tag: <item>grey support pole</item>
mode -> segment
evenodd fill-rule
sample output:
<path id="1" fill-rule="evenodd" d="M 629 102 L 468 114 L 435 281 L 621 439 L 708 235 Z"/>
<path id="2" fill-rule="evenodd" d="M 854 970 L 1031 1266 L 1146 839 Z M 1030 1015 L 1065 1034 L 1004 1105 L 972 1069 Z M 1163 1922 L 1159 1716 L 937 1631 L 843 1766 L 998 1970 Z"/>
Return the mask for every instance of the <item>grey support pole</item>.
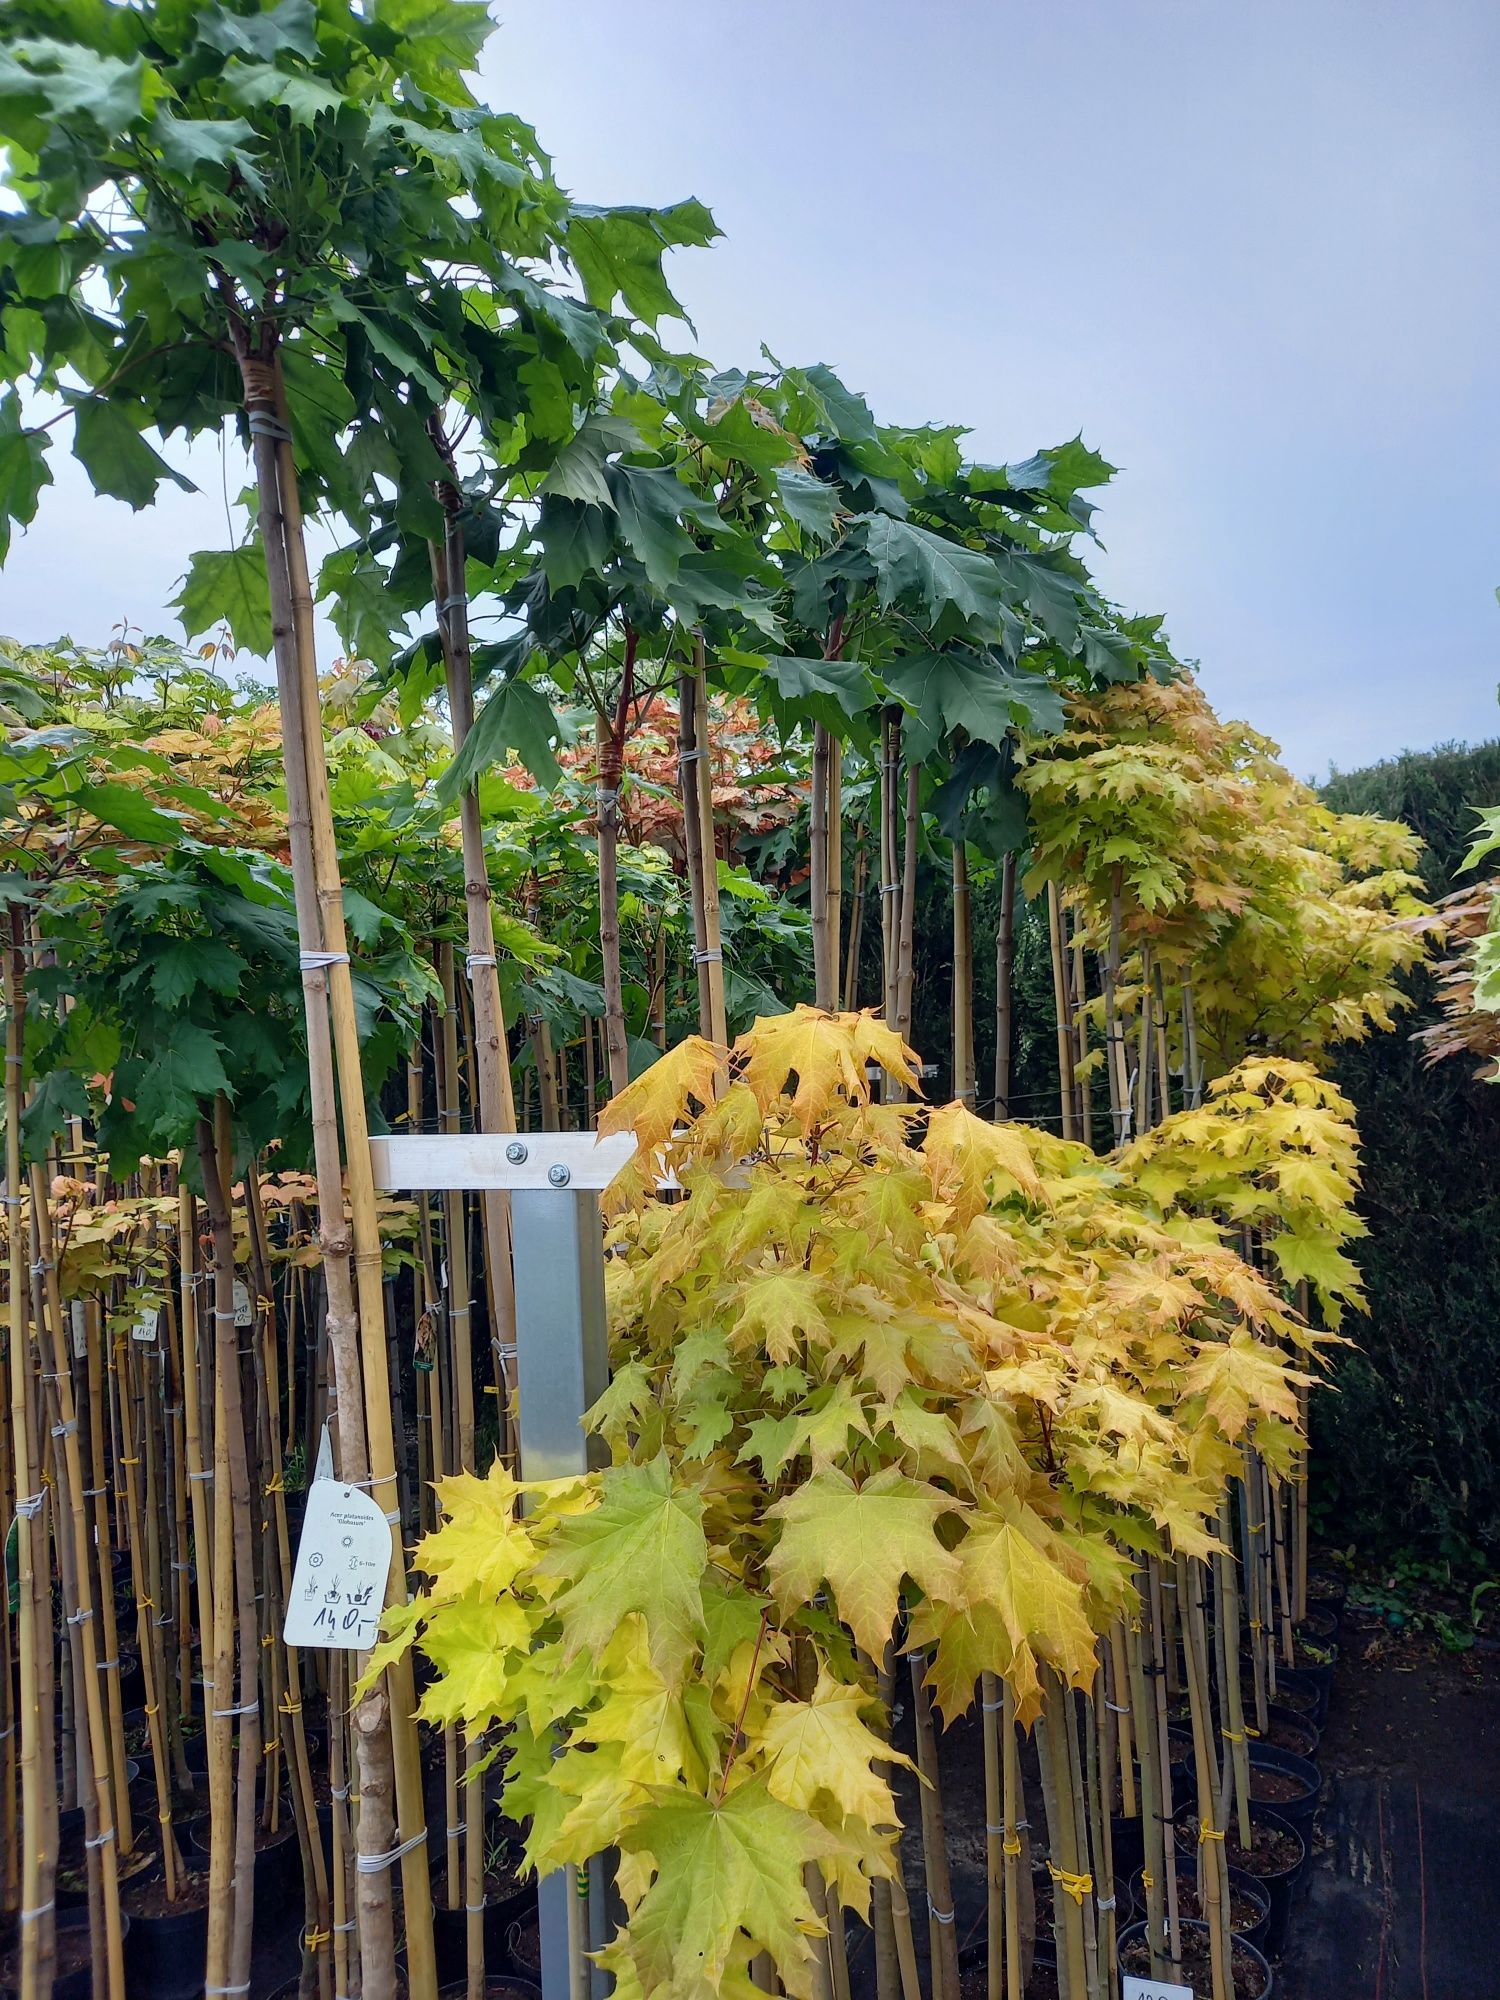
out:
<path id="1" fill-rule="evenodd" d="M 542 1133 L 511 1138 L 487 1134 L 389 1136 L 370 1140 L 376 1187 L 425 1191 L 506 1189 L 511 1197 L 516 1329 L 520 1472 L 525 1480 L 562 1478 L 588 1470 L 589 1452 L 581 1417 L 607 1387 L 608 1367 L 603 1248 L 598 1195 L 636 1150 L 632 1134 Z M 574 1896 L 575 1871 L 556 1870 L 538 1884 L 543 2000 L 569 2000 L 584 1987 L 584 1966 L 572 1964 L 575 1922 L 582 1949 L 598 1950 L 608 1941 L 607 1870 L 600 1858 L 591 1863 Z M 590 1967 L 586 1983 L 593 2000 L 601 2000 L 612 1982 L 598 1967 Z"/>

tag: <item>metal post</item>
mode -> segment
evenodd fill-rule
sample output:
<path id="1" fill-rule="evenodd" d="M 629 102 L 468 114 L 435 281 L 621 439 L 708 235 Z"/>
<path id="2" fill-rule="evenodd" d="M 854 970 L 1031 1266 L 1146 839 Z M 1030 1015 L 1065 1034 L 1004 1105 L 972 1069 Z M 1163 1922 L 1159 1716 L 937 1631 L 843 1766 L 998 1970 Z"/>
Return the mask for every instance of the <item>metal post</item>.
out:
<path id="1" fill-rule="evenodd" d="M 588 1470 L 591 1442 L 582 1429 L 582 1417 L 608 1385 L 603 1243 L 597 1196 L 635 1151 L 634 1136 L 544 1133 L 513 1139 L 488 1134 L 406 1135 L 371 1139 L 376 1186 L 424 1190 L 505 1188 L 511 1195 L 518 1387 L 518 1443 L 521 1477 L 530 1480 L 566 1477 Z M 557 1870 L 538 1885 L 543 2000 L 573 2000 L 571 1871 Z M 609 1870 L 600 1858 L 588 1866 L 585 1934 L 590 1950 L 607 1943 Z M 588 1984 L 593 2000 L 603 2000 L 613 1982 L 598 1966 L 589 1968 Z"/>
<path id="2" fill-rule="evenodd" d="M 512 1203 L 519 1418 L 518 1437 L 521 1477 L 530 1480 L 564 1477 L 587 1470 L 587 1440 L 579 1420 L 608 1384 L 602 1238 L 597 1194 L 548 1189 L 514 1193 Z M 573 1992 L 570 1947 L 573 1870 L 556 1870 L 538 1882 L 542 2000 L 569 2000 Z"/>

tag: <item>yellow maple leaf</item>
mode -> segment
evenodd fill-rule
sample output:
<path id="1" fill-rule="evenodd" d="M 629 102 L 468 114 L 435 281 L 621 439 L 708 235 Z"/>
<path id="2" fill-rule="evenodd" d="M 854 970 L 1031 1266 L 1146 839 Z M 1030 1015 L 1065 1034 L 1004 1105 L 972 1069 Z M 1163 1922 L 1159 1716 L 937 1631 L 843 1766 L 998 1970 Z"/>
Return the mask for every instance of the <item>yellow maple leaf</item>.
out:
<path id="1" fill-rule="evenodd" d="M 785 1610 L 809 1604 L 825 1579 L 835 1596 L 841 1618 L 851 1627 L 857 1643 L 872 1657 L 881 1658 L 896 1616 L 901 1581 L 908 1576 L 929 1594 L 941 1595 L 957 1591 L 962 1576 L 959 1561 L 936 1536 L 936 1522 L 946 1514 L 963 1514 L 962 1502 L 886 1467 L 858 1489 L 843 1472 L 832 1468 L 818 1473 L 766 1511 L 781 1524 L 781 1534 L 768 1559 L 768 1574 L 775 1600 Z"/>
<path id="2" fill-rule="evenodd" d="M 992 1196 L 1002 1198 L 1017 1190 L 1032 1201 L 1044 1200 L 1044 1190 L 1023 1127 L 982 1121 L 958 1101 L 931 1113 L 922 1150 L 937 1194 L 956 1203 L 964 1220 L 990 1207 Z"/>
<path id="3" fill-rule="evenodd" d="M 493 1597 L 508 1589 L 536 1557 L 535 1544 L 517 1517 L 516 1502 L 520 1487 L 498 1458 L 483 1479 L 464 1471 L 436 1482 L 437 1497 L 446 1517 L 441 1526 L 419 1542 L 413 1556 L 414 1564 L 431 1578 L 426 1597 L 434 1604 L 459 1596 L 473 1585 Z"/>
<path id="4" fill-rule="evenodd" d="M 648 1158 L 669 1140 L 692 1100 L 705 1107 L 713 1105 L 716 1081 L 724 1074 L 725 1052 L 702 1036 L 687 1037 L 652 1063 L 650 1067 L 599 1111 L 598 1128 L 601 1134 L 633 1130 L 641 1153 Z"/>
<path id="5" fill-rule="evenodd" d="M 866 1725 L 860 1714 L 870 1699 L 861 1687 L 836 1681 L 822 1664 L 810 1699 L 772 1702 L 752 1744 L 752 1753 L 763 1760 L 770 1794 L 792 1806 L 813 1810 L 825 1793 L 842 1813 L 853 1813 L 875 1828 L 900 1825 L 889 1783 L 873 1767 L 881 1761 L 914 1766 Z"/>

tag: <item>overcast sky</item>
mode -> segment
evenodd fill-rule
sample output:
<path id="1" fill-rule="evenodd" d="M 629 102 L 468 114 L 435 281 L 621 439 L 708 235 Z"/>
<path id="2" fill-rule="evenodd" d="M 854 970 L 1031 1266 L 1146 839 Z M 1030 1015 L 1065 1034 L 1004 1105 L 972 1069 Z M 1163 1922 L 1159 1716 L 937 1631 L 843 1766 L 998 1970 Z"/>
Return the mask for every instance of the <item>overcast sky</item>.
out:
<path id="1" fill-rule="evenodd" d="M 534 122 L 565 186 L 583 200 L 664 202 L 693 193 L 713 207 L 725 240 L 678 259 L 673 280 L 715 362 L 754 364 L 763 340 L 782 360 L 829 362 L 889 420 L 966 422 L 975 456 L 1014 459 L 1079 432 L 1124 470 L 1104 498 L 1098 573 L 1129 608 L 1165 612 L 1178 653 L 1200 660 L 1211 698 L 1275 736 L 1303 776 L 1444 740 L 1497 736 L 1500 665 L 1500 140 L 1500 7 L 1495 0 L 1028 0 L 506 0 L 483 67 L 488 97 Z M 195 499 L 165 489 L 152 515 L 91 499 L 65 470 L 0 580 L 0 630 L 102 641 L 117 617 L 162 630 L 185 550 L 226 542 L 221 469 L 210 458 Z M 244 482 L 237 451 L 225 472 L 230 493 Z"/>

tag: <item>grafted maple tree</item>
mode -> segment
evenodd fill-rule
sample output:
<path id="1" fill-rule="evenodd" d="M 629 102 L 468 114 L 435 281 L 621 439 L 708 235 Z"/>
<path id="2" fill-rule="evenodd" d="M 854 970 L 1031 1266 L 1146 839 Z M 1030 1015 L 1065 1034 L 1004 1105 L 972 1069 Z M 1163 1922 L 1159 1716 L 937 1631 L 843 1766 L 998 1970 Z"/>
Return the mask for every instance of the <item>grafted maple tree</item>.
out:
<path id="1" fill-rule="evenodd" d="M 606 1472 L 523 1490 L 505 1469 L 441 1484 L 444 1523 L 415 1552 L 426 1589 L 387 1617 L 387 1654 L 420 1643 L 437 1672 L 422 1701 L 428 1718 L 506 1724 L 507 1809 L 528 1820 L 527 1859 L 543 1870 L 618 1846 L 628 1922 L 605 1955 L 625 1991 L 683 1997 L 749 1991 L 752 1956 L 768 1951 L 788 1992 L 811 1995 L 834 1909 L 900 1928 L 886 1669 L 904 1649 L 925 1662 L 918 1681 L 950 1719 L 971 1706 L 984 1675 L 1003 1683 L 1017 1720 L 1063 1727 L 1062 1689 L 1094 1690 L 1102 1642 L 1137 1606 L 1140 1558 L 1215 1555 L 1220 1511 L 1248 1447 L 1289 1471 L 1321 1340 L 1183 1195 L 1211 1172 L 1213 1209 L 1254 1215 L 1278 1243 L 1345 1240 L 1354 1171 L 1345 1107 L 1296 1063 L 1227 1078 L 1208 1109 L 1169 1123 L 1127 1174 L 1042 1131 L 983 1123 L 957 1103 L 934 1111 L 871 1102 L 871 1067 L 915 1090 L 916 1058 L 876 1018 L 803 1009 L 760 1022 L 727 1053 L 699 1037 L 683 1042 L 609 1107 L 605 1122 L 636 1131 L 641 1150 L 613 1189 L 612 1383 L 588 1419 L 613 1456 Z M 666 1166 L 687 1192 L 673 1203 L 654 1192 Z M 1332 1292 L 1351 1289 L 1346 1271 L 1323 1265 Z"/>

